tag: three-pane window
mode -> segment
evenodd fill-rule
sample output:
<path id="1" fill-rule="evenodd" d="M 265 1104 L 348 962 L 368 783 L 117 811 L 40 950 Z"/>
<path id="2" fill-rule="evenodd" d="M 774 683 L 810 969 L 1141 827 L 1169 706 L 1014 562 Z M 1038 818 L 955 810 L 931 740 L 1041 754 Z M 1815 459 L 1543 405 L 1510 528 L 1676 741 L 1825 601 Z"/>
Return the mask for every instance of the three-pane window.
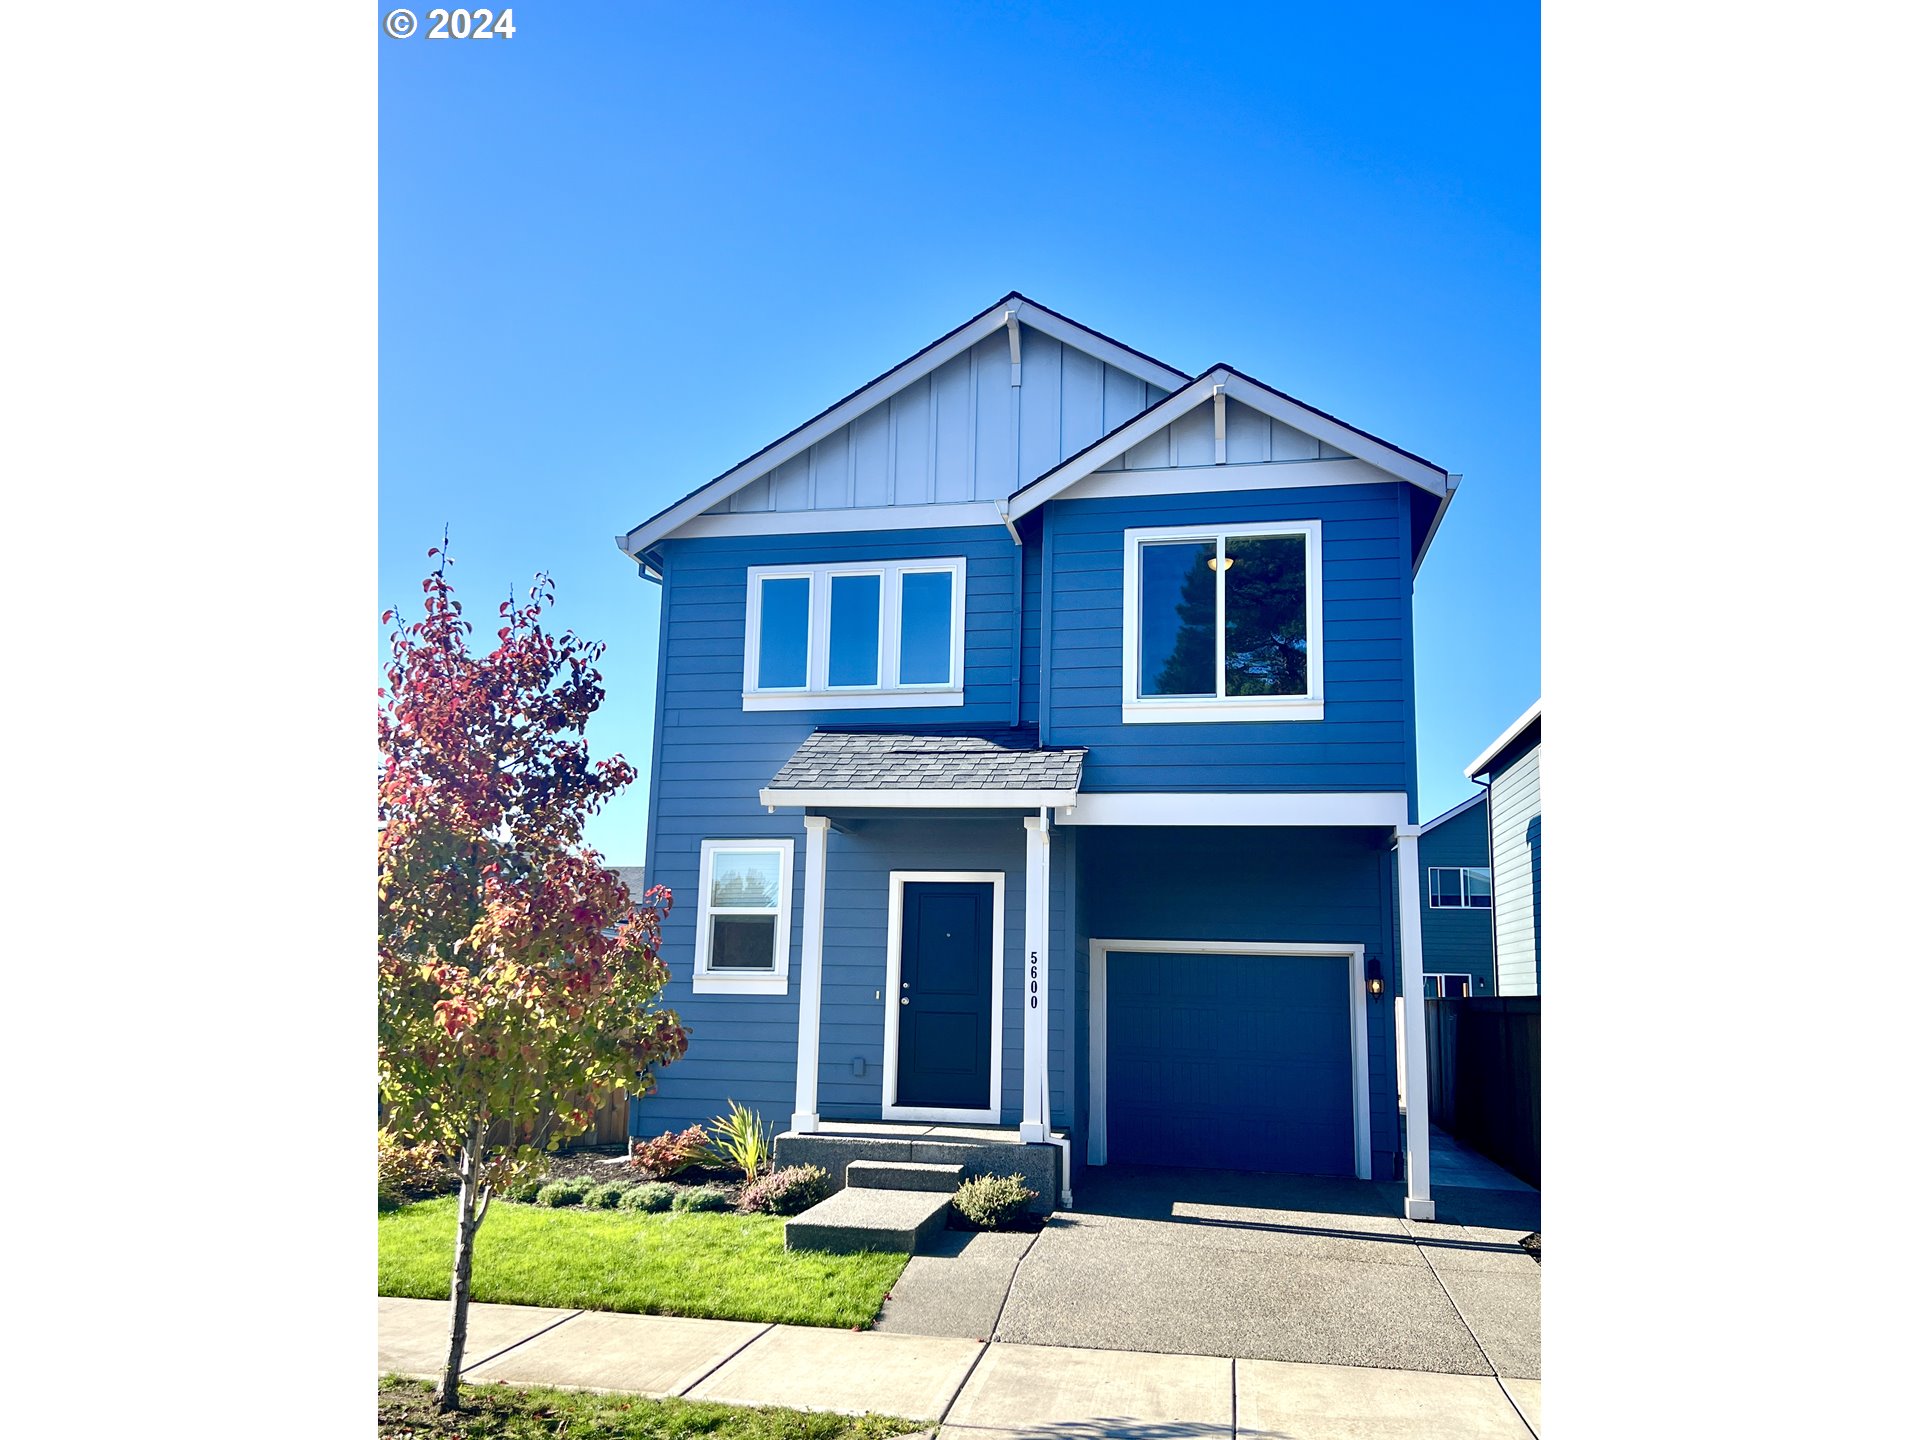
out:
<path id="1" fill-rule="evenodd" d="M 1135 530 L 1126 531 L 1123 719 L 1130 721 L 1317 719 L 1322 715 L 1320 638 L 1319 529 L 1316 521 L 1283 524 L 1226 526 L 1199 531 Z"/>
<path id="2" fill-rule="evenodd" d="M 1467 908 L 1490 909 L 1492 905 L 1490 869 L 1483 867 L 1429 867 L 1429 908 Z"/>
<path id="3" fill-rule="evenodd" d="M 938 706 L 962 704 L 965 559 L 949 559 L 803 567 L 751 567 L 748 572 L 748 620 L 743 702 L 745 709 L 859 708 L 874 706 Z"/>

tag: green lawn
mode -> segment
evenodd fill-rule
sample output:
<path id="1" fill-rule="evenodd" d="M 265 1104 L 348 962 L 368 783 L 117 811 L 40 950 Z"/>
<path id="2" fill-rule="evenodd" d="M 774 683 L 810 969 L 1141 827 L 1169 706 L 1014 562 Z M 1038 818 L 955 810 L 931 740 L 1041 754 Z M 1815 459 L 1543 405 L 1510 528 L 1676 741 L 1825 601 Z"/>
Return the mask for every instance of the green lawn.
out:
<path id="1" fill-rule="evenodd" d="M 842 1255 L 785 1251 L 780 1217 L 726 1213 L 644 1213 L 541 1207 L 495 1202 L 476 1239 L 471 1298 L 480 1301 L 854 1328 L 869 1327 L 909 1257 L 902 1253 Z M 448 1294 L 456 1198 L 444 1197 L 402 1207 L 379 1216 L 379 1294 L 442 1300 Z"/>
<path id="2" fill-rule="evenodd" d="M 463 1385 L 463 1412 L 442 1417 L 433 1406 L 430 1384 L 387 1378 L 379 1389 L 379 1434 L 392 1438 L 443 1435 L 464 1440 L 560 1440 L 750 1440 L 881 1440 L 919 1429 L 914 1422 L 873 1415 L 854 1417 L 828 1413 L 520 1387 Z"/>

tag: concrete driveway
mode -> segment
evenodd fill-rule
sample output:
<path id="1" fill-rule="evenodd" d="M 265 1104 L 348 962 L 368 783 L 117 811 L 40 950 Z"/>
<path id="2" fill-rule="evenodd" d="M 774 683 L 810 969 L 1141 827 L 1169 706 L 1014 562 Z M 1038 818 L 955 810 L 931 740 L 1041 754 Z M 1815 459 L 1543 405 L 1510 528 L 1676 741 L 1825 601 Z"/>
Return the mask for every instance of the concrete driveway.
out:
<path id="1" fill-rule="evenodd" d="M 1348 1180 L 1226 1172 L 1110 1167 L 1077 1187 L 1075 1211 L 1057 1213 L 1019 1258 L 992 1338 L 1005 1342 L 1401 1369 L 1530 1380 L 1539 1379 L 1539 1266 L 1517 1243 L 1539 1227 L 1539 1194 L 1529 1190 L 1435 1189 L 1440 1222 L 1407 1222 L 1401 1218 L 1402 1188 Z"/>

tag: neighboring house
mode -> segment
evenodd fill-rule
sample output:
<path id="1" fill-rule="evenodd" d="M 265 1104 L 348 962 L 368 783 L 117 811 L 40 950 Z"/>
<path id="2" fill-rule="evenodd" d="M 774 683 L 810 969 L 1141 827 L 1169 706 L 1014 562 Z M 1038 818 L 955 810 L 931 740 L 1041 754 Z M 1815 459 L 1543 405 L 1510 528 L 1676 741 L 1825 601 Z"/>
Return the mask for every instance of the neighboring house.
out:
<path id="1" fill-rule="evenodd" d="M 1414 1085 L 1403 1134 L 1395 1087 L 1394 993 L 1418 997 L 1424 891 L 1416 819 L 1412 583 L 1459 477 L 1222 364 L 1191 376 L 1014 293 L 617 540 L 662 597 L 647 878 L 672 889 L 667 996 L 691 1029 L 692 1047 L 634 1112 L 637 1135 L 708 1119 L 738 1099 L 803 1135 L 835 1120 L 1009 1126 L 1009 1141 L 1064 1146 L 1074 1169 L 1124 1161 L 1407 1179 L 1409 1214 L 1429 1216 L 1423 1034 L 1407 1037 Z"/>
<path id="2" fill-rule="evenodd" d="M 1540 786 L 1541 705 L 1537 700 L 1464 772 L 1469 780 L 1487 785 L 1492 874 L 1495 993 L 1505 996 L 1538 996 L 1540 987 L 1541 823 Z"/>
<path id="3" fill-rule="evenodd" d="M 1475 795 L 1420 827 L 1419 849 L 1425 887 L 1422 927 L 1426 992 L 1429 997 L 1493 995 L 1492 893 L 1485 791 L 1477 789 Z"/>

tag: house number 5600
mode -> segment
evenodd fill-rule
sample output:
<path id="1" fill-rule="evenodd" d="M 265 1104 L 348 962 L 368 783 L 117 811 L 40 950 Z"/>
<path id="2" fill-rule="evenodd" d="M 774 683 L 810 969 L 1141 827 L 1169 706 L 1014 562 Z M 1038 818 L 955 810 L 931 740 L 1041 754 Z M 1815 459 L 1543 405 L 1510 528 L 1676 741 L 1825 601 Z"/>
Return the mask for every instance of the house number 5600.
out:
<path id="1" fill-rule="evenodd" d="M 1029 986 L 1030 990 L 1029 999 L 1030 1008 L 1038 1008 L 1038 952 L 1033 950 L 1030 955 Z"/>

